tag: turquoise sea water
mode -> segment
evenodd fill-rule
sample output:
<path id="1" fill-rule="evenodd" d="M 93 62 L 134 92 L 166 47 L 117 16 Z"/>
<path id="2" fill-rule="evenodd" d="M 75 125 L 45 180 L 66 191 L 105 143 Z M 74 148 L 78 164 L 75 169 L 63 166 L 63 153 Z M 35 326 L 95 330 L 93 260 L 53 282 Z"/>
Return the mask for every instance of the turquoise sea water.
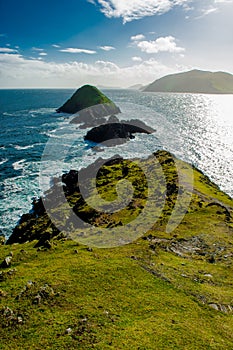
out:
<path id="1" fill-rule="evenodd" d="M 108 90 L 104 91 L 121 109 L 123 113 L 120 118 L 127 119 L 139 118 L 157 130 L 154 135 L 140 134 L 133 140 L 124 145 L 106 149 L 100 153 L 93 151 L 90 143 L 84 141 L 83 137 L 87 131 L 79 129 L 77 125 L 68 124 L 72 116 L 56 113 L 55 109 L 64 103 L 72 94 L 73 90 L 58 90 L 52 89 L 42 90 L 0 90 L 0 229 L 4 234 L 9 235 L 22 214 L 31 209 L 32 198 L 39 196 L 44 189 L 48 187 L 52 176 L 57 175 L 72 168 L 78 169 L 89 164 L 99 157 L 107 157 L 117 154 L 128 158 L 145 156 L 161 148 L 167 149 L 183 159 L 195 164 L 226 192 L 233 197 L 233 95 L 205 95 L 193 94 L 145 93 L 128 90 Z M 69 150 L 68 155 L 57 154 L 54 164 L 49 163 L 47 178 L 43 187 L 39 183 L 39 173 L 41 165 L 41 159 L 46 162 L 45 145 L 51 141 L 59 146 L 67 140 L 72 140 L 72 148 L 68 144 Z"/>

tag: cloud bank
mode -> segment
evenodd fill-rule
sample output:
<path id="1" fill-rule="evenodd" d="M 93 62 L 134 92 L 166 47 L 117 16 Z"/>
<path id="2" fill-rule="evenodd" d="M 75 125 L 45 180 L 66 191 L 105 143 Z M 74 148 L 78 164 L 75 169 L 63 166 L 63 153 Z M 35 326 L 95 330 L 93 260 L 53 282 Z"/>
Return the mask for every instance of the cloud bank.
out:
<path id="1" fill-rule="evenodd" d="M 99 60 L 91 64 L 76 61 L 68 63 L 63 63 L 47 62 L 37 59 L 29 59 L 17 54 L 6 54 L 0 54 L 0 87 L 4 88 L 11 87 L 15 88 L 20 87 L 66 87 L 70 88 L 80 86 L 87 83 L 96 85 L 113 86 L 126 87 L 138 83 L 147 84 L 155 79 L 170 73 L 174 73 L 174 70 L 166 66 L 152 58 L 142 62 L 135 58 L 135 64 L 132 66 L 121 67 L 113 62 Z"/>
<path id="2" fill-rule="evenodd" d="M 152 16 L 157 14 L 160 15 L 170 11 L 173 7 L 178 6 L 186 6 L 191 0 L 94 0 L 88 2 L 94 3 L 99 5 L 102 13 L 104 13 L 106 17 L 111 18 L 122 18 L 124 23 L 140 19 L 147 16 Z"/>

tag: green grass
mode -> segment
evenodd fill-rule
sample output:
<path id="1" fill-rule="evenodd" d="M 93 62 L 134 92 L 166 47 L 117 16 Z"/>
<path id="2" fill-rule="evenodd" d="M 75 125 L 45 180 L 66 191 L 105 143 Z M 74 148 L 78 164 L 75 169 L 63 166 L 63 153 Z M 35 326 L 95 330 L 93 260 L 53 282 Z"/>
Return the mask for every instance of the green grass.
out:
<path id="1" fill-rule="evenodd" d="M 37 241 L 0 246 L 0 262 L 9 254 L 13 254 L 11 267 L 2 269 L 0 292 L 0 325 L 1 349 L 110 349 L 181 350 L 233 349 L 233 313 L 214 310 L 209 305 L 233 306 L 233 267 L 232 263 L 233 249 L 233 238 L 232 199 L 223 193 L 202 174 L 194 168 L 194 186 L 190 207 L 179 226 L 171 233 L 166 232 L 166 225 L 177 198 L 177 193 L 173 192 L 167 197 L 164 210 L 159 219 L 146 234 L 129 244 L 113 248 L 97 248 L 89 249 L 84 245 L 55 234 L 48 218 L 44 214 L 38 218 L 28 216 L 21 228 L 21 235 L 26 228 L 25 239 L 32 240 L 31 232 L 37 232 L 40 238 L 47 232 L 51 232 L 51 249 L 45 247 L 35 248 Z M 137 162 L 131 163 L 125 161 L 124 166 L 128 166 L 127 179 L 134 184 L 134 194 L 132 202 L 128 207 L 110 217 L 105 218 L 115 224 L 125 218 L 121 230 L 127 235 L 125 223 L 141 212 L 138 203 L 143 205 L 148 192 L 145 180 Z M 123 176 L 121 163 L 103 167 L 97 178 L 98 189 L 103 198 L 110 201 L 116 198 L 116 185 Z M 161 151 L 157 155 L 167 183 L 176 184 L 178 179 L 175 164 L 170 154 Z M 90 211 L 88 219 L 100 229 L 107 225 L 103 213 L 93 218 Z M 76 190 L 68 199 L 72 207 L 81 196 Z M 188 164 L 176 160 L 184 175 L 189 175 Z M 154 183 L 156 196 L 163 190 L 159 177 Z M 197 240 L 196 249 L 200 245 L 199 250 L 185 251 L 185 246 L 192 244 L 193 240 Z M 91 209 L 87 203 L 80 202 L 80 208 L 84 213 Z M 12 317 L 6 317 L 6 306 L 13 311 Z M 144 166 L 151 167 L 153 159 L 145 160 Z M 95 199 L 90 192 L 90 199 L 95 203 Z M 41 303 L 37 303 L 39 293 Z M 57 211 L 62 210 L 58 203 Z"/>
<path id="2" fill-rule="evenodd" d="M 231 74 L 223 72 L 212 72 L 196 70 L 191 70 L 191 71 L 168 75 L 157 80 L 152 83 L 145 88 L 144 91 L 153 92 L 171 92 L 196 93 L 219 94 L 233 94 L 233 77 Z"/>
<path id="3" fill-rule="evenodd" d="M 71 113 L 77 112 L 90 107 L 93 106 L 100 104 L 107 104 L 114 105 L 114 103 L 105 95 L 99 90 L 95 87 L 90 85 L 84 85 L 76 91 L 72 97 L 59 109 L 64 110 L 62 109 L 66 110 Z"/>
<path id="4" fill-rule="evenodd" d="M 121 248 L 109 249 L 95 249 L 91 252 L 71 241 L 59 242 L 52 250 L 36 251 L 32 243 L 1 248 L 1 259 L 11 250 L 13 254 L 13 263 L 11 268 L 17 269 L 14 276 L 7 277 L 1 287 L 7 294 L 1 301 L 1 307 L 8 306 L 17 314 L 22 315 L 23 324 L 13 324 L 6 327 L 4 317 L 1 321 L 2 329 L 1 336 L 3 349 L 44 349 L 112 349 L 231 349 L 233 344 L 232 329 L 233 323 L 232 316 L 213 310 L 200 302 L 195 294 L 210 296 L 216 301 L 228 303 L 232 301 L 231 268 L 227 272 L 221 264 L 214 266 L 202 261 L 188 261 L 162 251 L 152 254 L 144 240 Z M 40 305 L 33 304 L 33 299 L 43 284 L 47 284 L 53 288 L 55 294 L 42 301 Z M 202 274 L 198 271 L 213 273 L 217 287 L 208 283 L 201 284 L 193 280 L 193 276 Z M 146 271 L 142 266 L 147 265 L 165 275 L 170 283 Z M 36 283 L 19 300 L 15 299 L 29 280 Z M 69 335 L 64 333 L 69 326 L 74 331 Z M 138 260 L 133 260 L 130 256 L 137 256 Z M 185 278 L 180 275 L 184 273 L 190 277 Z M 78 255 L 74 252 L 78 248 Z M 22 253 L 22 247 L 26 252 Z"/>

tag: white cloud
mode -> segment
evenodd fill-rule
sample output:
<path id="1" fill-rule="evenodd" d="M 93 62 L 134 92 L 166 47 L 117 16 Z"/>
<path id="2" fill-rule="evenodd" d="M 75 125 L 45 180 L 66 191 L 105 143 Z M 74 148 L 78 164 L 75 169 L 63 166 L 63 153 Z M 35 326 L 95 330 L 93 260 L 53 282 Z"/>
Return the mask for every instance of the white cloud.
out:
<path id="1" fill-rule="evenodd" d="M 131 36 L 131 40 L 134 41 L 139 41 L 145 39 L 145 36 L 142 34 L 137 34 L 139 35 Z"/>
<path id="2" fill-rule="evenodd" d="M 132 56 L 132 60 L 135 62 L 141 62 L 142 60 L 142 58 L 138 56 L 134 56 L 133 58 Z"/>
<path id="3" fill-rule="evenodd" d="M 200 19 L 204 17 L 209 15 L 218 11 L 218 8 L 216 7 L 210 7 L 212 8 L 205 9 L 201 9 L 201 15 L 197 17 L 196 18 L 196 19 Z"/>
<path id="4" fill-rule="evenodd" d="M 4 47 L 0 47 L 0 53 L 14 53 L 18 51 L 15 49 L 8 48 Z"/>
<path id="5" fill-rule="evenodd" d="M 233 3 L 233 0 L 214 0 L 214 3 Z"/>
<path id="6" fill-rule="evenodd" d="M 94 54 L 97 52 L 93 50 L 82 49 L 78 48 L 67 48 L 65 49 L 58 50 L 61 52 L 72 53 L 81 53 L 90 54 Z"/>
<path id="7" fill-rule="evenodd" d="M 115 73 L 119 72 L 120 69 L 115 63 L 107 61 L 102 61 L 100 60 L 95 62 L 95 68 L 99 69 L 101 72 L 106 74 L 107 73 Z"/>
<path id="8" fill-rule="evenodd" d="M 9 87 L 69 87 L 73 88 L 87 83 L 96 85 L 117 86 L 127 87 L 139 83 L 146 84 L 166 74 L 174 73 L 174 70 L 153 59 L 150 59 L 131 66 L 121 67 L 112 62 L 106 61 L 97 61 L 91 64 L 76 61 L 68 63 L 64 63 L 46 62 L 41 59 L 28 59 L 18 54 L 0 54 L 0 87 L 4 88 Z"/>
<path id="9" fill-rule="evenodd" d="M 54 44 L 51 46 L 55 48 L 60 48 L 60 45 Z"/>
<path id="10" fill-rule="evenodd" d="M 196 19 L 200 19 L 204 17 L 217 12 L 221 9 L 221 5 L 229 4 L 233 4 L 233 0 L 211 0 L 210 6 L 209 7 L 205 7 L 200 9 L 199 10 L 201 14 L 199 16 L 195 17 Z"/>
<path id="11" fill-rule="evenodd" d="M 115 47 L 111 46 L 100 46 L 100 50 L 101 49 L 105 51 L 108 51 L 115 50 Z"/>
<path id="12" fill-rule="evenodd" d="M 106 17 L 111 18 L 113 17 L 118 18 L 123 17 L 123 23 L 129 22 L 135 20 L 148 16 L 152 16 L 158 14 L 158 15 L 163 14 L 169 11 L 176 6 L 184 6 L 191 1 L 189 0 L 96 0 L 95 3 L 98 3 L 101 7 L 101 12 L 104 13 Z M 88 1 L 93 3 L 94 1 Z"/>
<path id="13" fill-rule="evenodd" d="M 32 47 L 32 50 L 35 51 L 44 51 L 44 49 L 35 47 Z"/>
<path id="14" fill-rule="evenodd" d="M 47 56 L 47 53 L 43 52 L 40 52 L 39 55 L 42 56 Z"/>
<path id="15" fill-rule="evenodd" d="M 175 38 L 172 36 L 168 36 L 166 37 L 160 37 L 153 41 L 140 41 L 136 43 L 137 47 L 143 52 L 149 53 L 150 54 L 155 53 L 162 52 L 179 53 L 185 51 L 185 49 L 176 45 Z"/>

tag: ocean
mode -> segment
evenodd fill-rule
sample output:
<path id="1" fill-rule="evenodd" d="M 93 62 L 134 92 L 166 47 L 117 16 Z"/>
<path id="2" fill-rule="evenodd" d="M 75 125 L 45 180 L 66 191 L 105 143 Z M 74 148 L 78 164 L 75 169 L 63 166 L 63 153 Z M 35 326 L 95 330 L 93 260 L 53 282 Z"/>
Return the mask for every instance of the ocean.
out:
<path id="1" fill-rule="evenodd" d="M 73 116 L 56 113 L 56 108 L 60 107 L 73 93 L 73 89 L 21 89 L 17 90 L 0 90 L 0 217 L 0 231 L 8 237 L 23 213 L 27 213 L 31 208 L 32 199 L 40 195 L 50 186 L 52 177 L 73 169 L 79 169 L 91 163 L 99 157 L 107 158 L 116 154 L 127 158 L 140 157 L 145 157 L 159 149 L 166 149 L 182 159 L 195 165 L 206 174 L 224 191 L 233 198 L 233 95 L 226 95 L 180 94 L 170 93 L 146 93 L 130 90 L 103 90 L 103 92 L 121 108 L 122 112 L 119 119 L 140 119 L 156 130 L 153 135 L 140 134 L 126 144 L 109 148 L 103 148 L 101 152 L 93 151 L 93 144 L 83 140 L 87 130 L 79 129 L 77 125 L 69 123 Z M 54 160 L 45 158 L 49 146 L 55 153 Z M 40 177 L 41 168 L 46 176 Z"/>

